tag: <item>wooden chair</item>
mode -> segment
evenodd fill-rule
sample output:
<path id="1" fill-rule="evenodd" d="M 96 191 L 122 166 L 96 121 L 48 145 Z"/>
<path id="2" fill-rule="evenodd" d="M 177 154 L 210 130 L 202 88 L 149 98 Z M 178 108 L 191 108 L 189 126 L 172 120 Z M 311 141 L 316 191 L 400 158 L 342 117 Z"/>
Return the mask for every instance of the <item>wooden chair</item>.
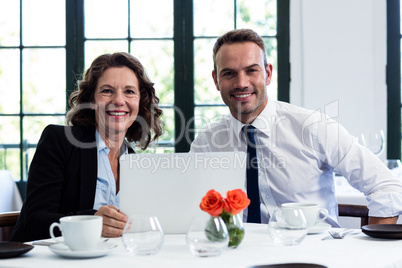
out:
<path id="1" fill-rule="evenodd" d="M 339 216 L 354 217 L 360 217 L 361 219 L 361 226 L 367 225 L 368 223 L 369 216 L 368 215 L 368 210 L 367 206 L 361 205 L 342 204 L 338 204 L 338 208 Z"/>
<path id="2" fill-rule="evenodd" d="M 8 212 L 0 213 L 0 241 L 7 241 L 9 238 L 17 221 L 20 214 L 20 211 L 11 211 L 13 212 Z"/>

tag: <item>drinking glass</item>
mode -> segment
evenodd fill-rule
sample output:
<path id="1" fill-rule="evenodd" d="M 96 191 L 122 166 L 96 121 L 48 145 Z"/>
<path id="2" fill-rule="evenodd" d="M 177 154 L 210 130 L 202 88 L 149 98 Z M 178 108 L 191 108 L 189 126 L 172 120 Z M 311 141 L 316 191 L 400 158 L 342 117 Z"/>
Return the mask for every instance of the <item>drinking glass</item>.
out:
<path id="1" fill-rule="evenodd" d="M 218 256 L 228 247 L 229 237 L 226 225 L 225 224 L 221 217 L 196 217 L 192 222 L 187 233 L 186 238 L 186 242 L 187 246 L 193 255 L 200 257 Z"/>
<path id="2" fill-rule="evenodd" d="M 356 136 L 356 138 L 359 144 L 363 146 L 364 147 L 366 147 L 366 143 L 365 136 L 364 134 L 359 134 L 361 135 Z"/>
<path id="3" fill-rule="evenodd" d="M 401 161 L 398 159 L 387 159 L 385 162 L 385 163 L 390 170 L 394 169 L 398 169 L 402 167 Z"/>
<path id="4" fill-rule="evenodd" d="M 398 159 L 387 159 L 385 162 L 385 163 L 387 166 L 396 177 L 402 179 L 402 165 L 400 160 Z"/>
<path id="5" fill-rule="evenodd" d="M 302 210 L 299 208 L 287 208 L 276 209 L 270 218 L 268 225 L 268 231 L 271 238 L 275 243 L 287 246 L 297 245 L 300 244 L 307 234 L 308 229 L 305 217 Z"/>
<path id="6" fill-rule="evenodd" d="M 368 149 L 376 155 L 378 156 L 383 152 L 385 145 L 385 139 L 383 130 L 380 130 L 376 131 L 371 131 L 367 133 L 365 138 L 366 146 Z"/>
<path id="7" fill-rule="evenodd" d="M 123 243 L 126 249 L 130 255 L 151 255 L 157 253 L 163 244 L 164 238 L 164 233 L 156 216 L 132 215 L 127 221 L 123 231 L 122 238 Z"/>

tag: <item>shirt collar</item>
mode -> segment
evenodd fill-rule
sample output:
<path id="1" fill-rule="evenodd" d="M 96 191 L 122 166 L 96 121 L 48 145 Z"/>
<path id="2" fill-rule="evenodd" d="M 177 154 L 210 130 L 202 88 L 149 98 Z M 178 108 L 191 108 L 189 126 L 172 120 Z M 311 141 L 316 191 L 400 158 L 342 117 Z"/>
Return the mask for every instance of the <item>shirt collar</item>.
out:
<path id="1" fill-rule="evenodd" d="M 269 137 L 271 133 L 271 129 L 276 117 L 276 103 L 268 95 L 268 101 L 266 105 L 263 110 L 251 124 L 253 126 L 261 132 Z M 230 113 L 230 123 L 235 135 L 239 142 L 241 142 L 243 137 L 242 130 L 246 124 L 244 124 L 238 120 Z"/>

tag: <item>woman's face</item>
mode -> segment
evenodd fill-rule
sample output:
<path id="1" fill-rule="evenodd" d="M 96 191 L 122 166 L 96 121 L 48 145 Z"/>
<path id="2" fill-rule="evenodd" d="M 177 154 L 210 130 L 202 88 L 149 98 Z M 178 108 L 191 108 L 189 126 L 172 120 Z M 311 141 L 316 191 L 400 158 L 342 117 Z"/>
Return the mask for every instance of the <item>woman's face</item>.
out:
<path id="1" fill-rule="evenodd" d="M 128 129 L 136 119 L 138 114 L 139 108 L 140 94 L 139 83 L 136 75 L 132 70 L 127 67 L 110 67 L 99 78 L 95 91 L 94 98 L 95 110 L 96 126 L 99 132 L 105 134 L 105 137 L 111 138 L 114 135 L 124 134 L 125 135 Z"/>

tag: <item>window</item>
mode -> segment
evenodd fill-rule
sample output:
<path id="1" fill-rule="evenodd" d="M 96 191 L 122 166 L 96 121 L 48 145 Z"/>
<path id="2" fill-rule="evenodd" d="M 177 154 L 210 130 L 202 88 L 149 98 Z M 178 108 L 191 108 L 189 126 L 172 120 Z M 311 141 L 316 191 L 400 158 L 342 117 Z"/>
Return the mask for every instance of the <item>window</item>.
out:
<path id="1" fill-rule="evenodd" d="M 66 107 L 66 80 L 65 75 L 66 71 L 65 28 L 65 0 L 39 0 L 35 1 L 0 1 L 0 96 L 0 156 L 0 169 L 9 169 L 15 179 L 23 179 L 39 138 L 44 126 L 48 124 L 63 124 Z"/>
<path id="2" fill-rule="evenodd" d="M 165 132 L 157 147 L 148 148 L 152 152 L 186 152 L 198 129 L 228 111 L 223 104 L 211 78 L 212 65 L 212 47 L 217 37 L 230 29 L 248 27 L 257 31 L 266 42 L 269 61 L 274 65 L 274 81 L 269 87 L 271 96 L 288 102 L 289 92 L 289 0 L 257 0 L 253 1 L 239 0 L 112 0 L 21 0 L 0 2 L 0 94 L 8 97 L 0 99 L 0 169 L 10 169 L 15 180 L 26 181 L 28 167 L 43 129 L 48 124 L 64 124 L 68 97 L 76 88 L 76 81 L 96 56 L 116 51 L 126 51 L 140 59 L 154 84 L 164 112 Z"/>

